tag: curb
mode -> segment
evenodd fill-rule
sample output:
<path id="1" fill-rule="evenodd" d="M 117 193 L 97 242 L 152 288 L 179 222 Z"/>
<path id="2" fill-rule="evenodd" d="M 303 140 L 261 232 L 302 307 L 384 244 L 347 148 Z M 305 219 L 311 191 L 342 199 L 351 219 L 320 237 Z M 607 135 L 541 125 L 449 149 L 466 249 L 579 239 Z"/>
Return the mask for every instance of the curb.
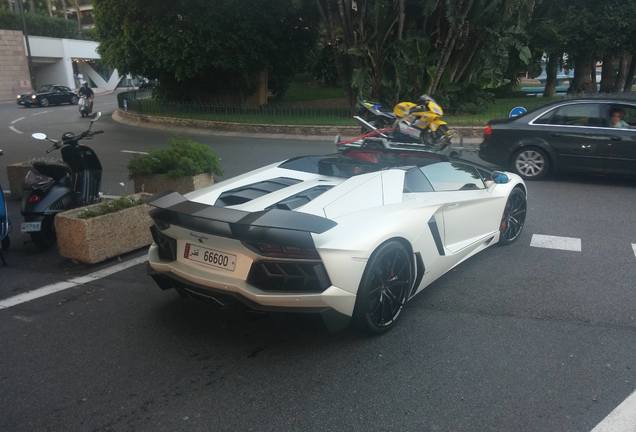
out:
<path id="1" fill-rule="evenodd" d="M 360 128 L 356 126 L 281 125 L 261 124 L 251 124 L 180 118 L 173 117 L 149 115 L 123 111 L 119 108 L 112 113 L 113 120 L 134 126 L 149 127 L 170 127 L 185 128 L 232 133 L 261 134 L 278 135 L 302 137 L 332 137 L 338 135 L 346 137 L 352 137 L 360 134 Z M 477 138 L 482 136 L 482 127 L 462 126 L 455 128 L 463 138 Z"/>

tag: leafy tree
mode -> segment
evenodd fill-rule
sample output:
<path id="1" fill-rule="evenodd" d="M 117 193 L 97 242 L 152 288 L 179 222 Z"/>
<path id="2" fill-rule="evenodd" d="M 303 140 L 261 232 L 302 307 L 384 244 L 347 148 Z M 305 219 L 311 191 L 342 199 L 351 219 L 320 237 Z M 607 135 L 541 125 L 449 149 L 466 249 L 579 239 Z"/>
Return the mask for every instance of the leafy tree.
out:
<path id="1" fill-rule="evenodd" d="M 179 98 L 198 99 L 239 94 L 243 98 L 253 92 L 258 74 L 267 69 L 277 90 L 282 91 L 294 72 L 303 65 L 307 53 L 314 42 L 317 33 L 312 21 L 311 10 L 303 0 L 177 0 L 161 3 L 161 8 L 152 0 L 95 0 L 95 19 L 101 54 L 104 60 L 121 71 L 134 73 L 160 81 L 160 95 L 173 99 Z"/>

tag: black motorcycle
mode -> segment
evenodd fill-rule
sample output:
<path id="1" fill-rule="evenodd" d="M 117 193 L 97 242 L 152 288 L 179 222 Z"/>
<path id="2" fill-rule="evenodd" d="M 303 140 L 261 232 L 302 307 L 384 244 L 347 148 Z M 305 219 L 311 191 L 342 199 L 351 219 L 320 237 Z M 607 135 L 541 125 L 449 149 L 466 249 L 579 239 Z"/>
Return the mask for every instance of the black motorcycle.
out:
<path id="1" fill-rule="evenodd" d="M 357 116 L 365 120 L 370 125 L 378 129 L 390 127 L 394 124 L 397 118 L 392 111 L 383 107 L 381 103 L 363 100 L 359 100 L 357 108 Z M 370 130 L 364 123 L 362 126 L 362 133 L 370 131 Z"/>
<path id="2" fill-rule="evenodd" d="M 39 160 L 32 162 L 32 166 L 25 179 L 25 188 L 29 191 L 23 198 L 21 211 L 25 221 L 21 225 L 21 231 L 30 235 L 33 243 L 41 249 L 46 249 L 55 244 L 56 240 L 54 224 L 55 215 L 67 210 L 99 201 L 99 194 L 102 172 L 102 166 L 95 152 L 87 146 L 80 144 L 80 140 L 89 139 L 95 135 L 103 133 L 103 131 L 91 131 L 93 123 L 101 117 L 101 113 L 97 113 L 86 131 L 76 134 L 69 132 L 63 134 L 60 141 L 50 139 L 43 133 L 35 133 L 31 136 L 37 140 L 47 140 L 53 144 L 46 152 L 48 154 L 55 150 L 60 150 L 62 157 L 62 161 Z"/>

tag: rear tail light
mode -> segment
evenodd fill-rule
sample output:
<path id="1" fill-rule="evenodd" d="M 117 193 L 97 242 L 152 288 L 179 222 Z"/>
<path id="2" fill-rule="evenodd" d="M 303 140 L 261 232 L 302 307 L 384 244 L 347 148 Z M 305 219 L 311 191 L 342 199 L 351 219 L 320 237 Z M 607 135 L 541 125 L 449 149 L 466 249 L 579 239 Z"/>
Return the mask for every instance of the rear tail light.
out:
<path id="1" fill-rule="evenodd" d="M 263 256 L 277 258 L 305 259 L 312 260 L 318 260 L 320 258 L 316 250 L 312 248 L 304 248 L 293 246 L 279 245 L 275 244 L 258 242 L 259 243 L 250 243 L 244 242 L 243 244 L 250 249 Z"/>
<path id="2" fill-rule="evenodd" d="M 154 225 L 149 228 L 150 229 L 152 237 L 155 243 L 158 247 L 158 254 L 161 260 L 168 261 L 176 261 L 177 244 L 176 240 L 162 233 L 158 227 Z"/>
<path id="3" fill-rule="evenodd" d="M 35 204 L 41 201 L 41 196 L 36 194 L 31 194 L 27 199 L 27 203 L 31 204 Z"/>
<path id="4" fill-rule="evenodd" d="M 493 130 L 490 124 L 488 124 L 484 127 L 483 132 L 484 137 L 490 136 L 493 134 Z"/>

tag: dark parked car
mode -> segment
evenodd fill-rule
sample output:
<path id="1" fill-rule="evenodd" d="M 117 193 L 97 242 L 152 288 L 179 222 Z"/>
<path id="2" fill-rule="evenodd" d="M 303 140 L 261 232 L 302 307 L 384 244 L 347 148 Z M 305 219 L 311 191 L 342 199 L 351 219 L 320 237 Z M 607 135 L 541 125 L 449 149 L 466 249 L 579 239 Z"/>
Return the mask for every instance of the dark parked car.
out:
<path id="1" fill-rule="evenodd" d="M 555 172 L 580 172 L 626 174 L 636 175 L 636 99 L 601 98 L 584 98 L 580 99 L 565 99 L 543 106 L 520 117 L 504 120 L 492 120 L 484 129 L 484 140 L 480 147 L 479 154 L 482 159 L 517 173 L 526 179 L 538 179 Z"/>
<path id="2" fill-rule="evenodd" d="M 54 85 L 45 85 L 40 87 L 37 92 L 19 95 L 17 97 L 17 103 L 26 107 L 37 106 L 45 107 L 51 105 L 58 105 L 64 103 L 73 104 L 77 104 L 79 99 L 76 93 L 66 86 Z"/>

